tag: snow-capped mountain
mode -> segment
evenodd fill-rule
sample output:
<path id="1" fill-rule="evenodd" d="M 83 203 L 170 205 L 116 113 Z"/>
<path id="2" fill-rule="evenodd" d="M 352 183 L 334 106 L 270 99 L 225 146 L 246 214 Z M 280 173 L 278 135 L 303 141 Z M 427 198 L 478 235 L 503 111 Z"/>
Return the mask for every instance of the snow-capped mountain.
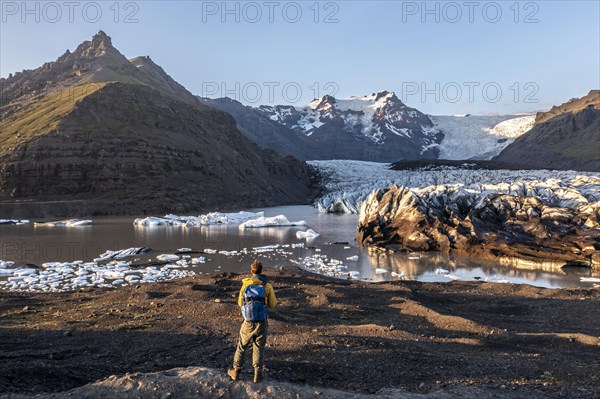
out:
<path id="1" fill-rule="evenodd" d="M 199 98 L 204 104 L 228 112 L 236 119 L 239 129 L 249 138 L 265 148 L 270 148 L 284 155 L 292 155 L 305 160 L 350 159 L 383 162 L 394 162 L 400 160 L 433 159 L 446 159 L 453 160 L 476 159 L 487 160 L 497 155 L 518 137 L 532 128 L 535 116 L 512 115 L 494 116 L 435 116 L 427 115 L 403 103 L 393 92 L 381 91 L 367 96 L 357 96 L 343 99 L 327 96 L 315 99 L 309 105 L 298 107 L 287 105 L 263 105 L 255 108 L 227 98 L 221 99 Z"/>
<path id="2" fill-rule="evenodd" d="M 434 124 L 429 117 L 421 112 L 402 103 L 393 92 L 382 91 L 369 95 L 339 100 L 329 95 L 314 100 L 306 107 L 278 106 L 260 106 L 258 110 L 272 120 L 310 138 L 321 145 L 330 149 L 330 158 L 364 159 L 369 160 L 390 161 L 397 159 L 438 158 L 437 148 L 443 137 L 441 133 L 432 129 Z"/>
<path id="3" fill-rule="evenodd" d="M 345 99 L 337 99 L 331 96 L 326 96 L 312 101 L 308 106 L 297 109 L 289 106 L 261 106 L 259 109 L 270 117 L 270 119 L 286 125 L 294 130 L 309 136 L 313 135 L 323 125 L 337 118 L 343 120 L 346 132 L 364 135 L 376 143 L 383 144 L 390 133 L 398 136 L 411 137 L 415 135 L 414 130 L 423 134 L 434 125 L 430 119 L 419 111 L 402 103 L 393 92 L 382 91 L 370 95 Z"/>

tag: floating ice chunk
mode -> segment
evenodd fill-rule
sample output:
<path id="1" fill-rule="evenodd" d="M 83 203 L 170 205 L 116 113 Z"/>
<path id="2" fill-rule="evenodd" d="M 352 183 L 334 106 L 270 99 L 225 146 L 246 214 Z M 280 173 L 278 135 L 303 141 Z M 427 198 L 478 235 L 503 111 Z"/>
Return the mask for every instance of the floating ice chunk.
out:
<path id="1" fill-rule="evenodd" d="M 29 220 L 21 219 L 0 219 L 0 225 L 5 224 L 20 225 L 29 223 Z"/>
<path id="2" fill-rule="evenodd" d="M 167 261 L 165 262 L 176 261 L 180 259 L 181 258 L 177 255 L 169 254 L 162 254 L 155 257 L 160 261 Z"/>
<path id="3" fill-rule="evenodd" d="M 4 268 L 13 266 L 15 262 L 9 261 L 4 261 L 0 260 L 0 268 Z"/>
<path id="4" fill-rule="evenodd" d="M 112 282 L 113 285 L 121 285 L 125 283 L 125 280 L 123 279 L 117 279 Z"/>
<path id="5" fill-rule="evenodd" d="M 462 278 L 453 274 L 445 273 L 441 273 L 447 278 L 451 280 L 462 280 Z"/>
<path id="6" fill-rule="evenodd" d="M 404 278 L 405 276 L 405 274 L 403 270 L 401 273 L 393 272 L 391 274 L 392 277 Z"/>
<path id="7" fill-rule="evenodd" d="M 99 255 L 99 257 L 94 259 L 94 262 L 98 262 L 113 259 L 119 259 L 131 256 L 147 253 L 151 251 L 151 248 L 145 247 L 131 247 L 133 248 L 124 249 L 113 251 L 109 250 Z"/>
<path id="8" fill-rule="evenodd" d="M 12 269 L 0 269 L 0 276 L 12 276 L 14 272 L 14 270 Z"/>
<path id="9" fill-rule="evenodd" d="M 36 269 L 27 268 L 23 268 L 25 269 L 18 269 L 14 270 L 14 275 L 17 276 L 26 276 L 38 273 Z"/>
<path id="10" fill-rule="evenodd" d="M 196 258 L 192 258 L 191 261 L 192 264 L 198 264 L 205 263 L 206 259 L 203 257 L 198 257 Z"/>
<path id="11" fill-rule="evenodd" d="M 449 274 L 450 272 L 449 270 L 441 268 L 437 268 L 435 271 L 436 274 Z"/>
<path id="12" fill-rule="evenodd" d="M 270 245 L 258 247 L 254 247 L 253 250 L 254 253 L 275 252 L 280 246 L 279 244 L 274 244 L 276 245 Z"/>
<path id="13" fill-rule="evenodd" d="M 308 230 L 304 232 L 302 231 L 298 231 L 296 232 L 296 236 L 298 239 L 302 239 L 304 238 L 308 240 L 313 239 L 319 236 L 319 233 L 317 233 L 313 230 L 312 229 L 308 229 Z"/>
<path id="14" fill-rule="evenodd" d="M 376 274 L 383 274 L 388 273 L 388 270 L 381 268 L 376 268 L 375 271 Z"/>
<path id="15" fill-rule="evenodd" d="M 52 227 L 72 227 L 87 226 L 92 224 L 92 220 L 86 219 L 70 219 L 66 220 L 63 220 L 47 222 L 35 222 L 34 224 L 35 226 Z"/>
<path id="16" fill-rule="evenodd" d="M 204 252 L 208 254 L 216 254 L 217 252 L 217 250 L 215 249 L 204 249 Z"/>
<path id="17" fill-rule="evenodd" d="M 303 221 L 290 222 L 284 215 L 279 215 L 272 217 L 262 217 L 255 219 L 249 220 L 245 222 L 240 224 L 240 229 L 253 228 L 271 227 L 292 226 L 305 226 L 307 222 Z"/>
<path id="18" fill-rule="evenodd" d="M 180 248 L 176 250 L 179 252 L 190 252 L 193 250 L 190 248 Z"/>
<path id="19" fill-rule="evenodd" d="M 199 216 L 197 221 L 193 222 L 193 224 L 205 225 L 226 224 L 239 224 L 257 218 L 264 217 L 264 212 L 246 212 L 242 211 L 237 213 L 226 213 L 214 212 Z"/>
<path id="20" fill-rule="evenodd" d="M 148 217 L 144 218 L 136 218 L 133 223 L 134 225 L 141 226 L 145 226 L 149 227 L 167 225 L 168 221 L 167 220 L 163 218 L 153 217 Z"/>
<path id="21" fill-rule="evenodd" d="M 580 280 L 581 282 L 585 282 L 600 283 L 600 278 L 592 277 L 581 277 Z"/>
<path id="22" fill-rule="evenodd" d="M 154 217 L 138 218 L 134 220 L 133 225 L 148 227 L 163 226 L 186 226 L 190 227 L 223 224 L 239 224 L 252 219 L 259 218 L 264 216 L 264 212 L 246 212 L 242 211 L 237 213 L 228 213 L 214 212 L 197 216 L 181 216 L 170 214 L 166 215 L 163 217 Z"/>
<path id="23" fill-rule="evenodd" d="M 359 258 L 358 255 L 354 255 L 356 256 L 347 257 L 346 259 L 352 261 L 358 261 Z"/>

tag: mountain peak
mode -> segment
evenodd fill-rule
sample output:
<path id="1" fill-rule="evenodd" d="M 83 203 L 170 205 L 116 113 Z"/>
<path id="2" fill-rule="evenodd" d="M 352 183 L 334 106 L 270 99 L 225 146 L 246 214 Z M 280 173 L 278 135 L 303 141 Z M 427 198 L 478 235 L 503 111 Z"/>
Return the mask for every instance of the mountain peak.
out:
<path id="1" fill-rule="evenodd" d="M 93 36 L 92 40 L 92 44 L 96 46 L 99 46 L 103 44 L 106 46 L 112 46 L 112 41 L 110 37 L 104 31 L 100 30 L 97 34 Z"/>
<path id="2" fill-rule="evenodd" d="M 375 96 L 374 101 L 378 101 L 381 99 L 399 101 L 394 91 L 391 92 L 386 90 L 381 90 L 376 93 L 373 93 L 372 96 Z"/>

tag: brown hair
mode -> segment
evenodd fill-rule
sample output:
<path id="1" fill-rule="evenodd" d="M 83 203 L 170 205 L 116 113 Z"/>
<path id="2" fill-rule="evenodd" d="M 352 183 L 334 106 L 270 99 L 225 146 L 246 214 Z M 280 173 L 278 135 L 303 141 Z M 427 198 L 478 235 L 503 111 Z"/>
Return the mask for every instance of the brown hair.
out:
<path id="1" fill-rule="evenodd" d="M 252 274 L 261 274 L 262 272 L 262 263 L 257 259 L 255 259 L 253 263 L 251 265 L 251 270 Z"/>

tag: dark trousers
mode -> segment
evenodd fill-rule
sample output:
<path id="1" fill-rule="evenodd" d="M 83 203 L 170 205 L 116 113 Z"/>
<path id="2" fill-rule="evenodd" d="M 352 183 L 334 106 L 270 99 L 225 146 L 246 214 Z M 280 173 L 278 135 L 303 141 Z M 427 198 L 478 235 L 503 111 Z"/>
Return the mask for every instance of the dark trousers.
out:
<path id="1" fill-rule="evenodd" d="M 252 364 L 255 370 L 261 370 L 263 363 L 263 355 L 267 337 L 268 324 L 267 320 L 260 322 L 254 322 L 244 321 L 241 327 L 236 351 L 234 357 L 233 364 L 234 368 L 239 369 L 243 366 L 245 352 L 252 343 Z"/>

